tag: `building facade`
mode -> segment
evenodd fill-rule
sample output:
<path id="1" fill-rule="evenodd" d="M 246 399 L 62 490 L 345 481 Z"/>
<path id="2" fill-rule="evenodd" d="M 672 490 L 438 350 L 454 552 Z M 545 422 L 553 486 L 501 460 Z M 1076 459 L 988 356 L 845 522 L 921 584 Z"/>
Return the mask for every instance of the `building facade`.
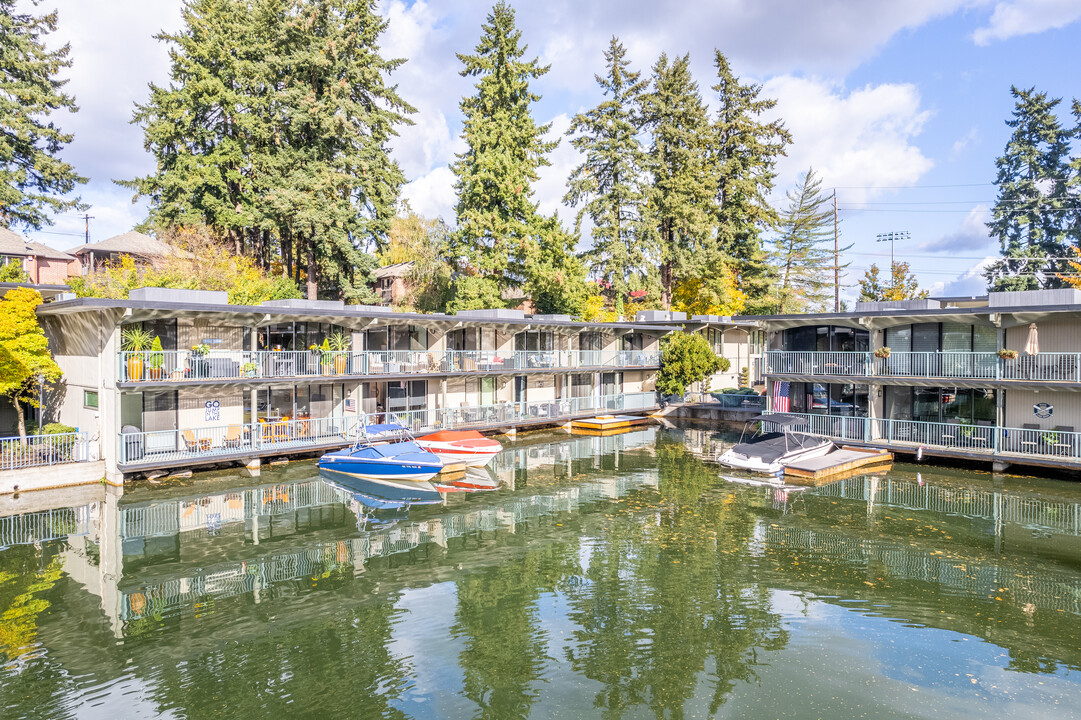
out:
<path id="1" fill-rule="evenodd" d="M 991 459 L 1002 467 L 1013 462 L 1071 466 L 1081 461 L 1081 350 L 1081 291 L 1071 290 L 990 293 L 987 297 L 930 299 L 895 302 L 858 303 L 854 312 L 755 318 L 768 335 L 769 350 L 765 353 L 764 373 L 768 381 L 768 403 L 773 410 L 805 415 L 812 431 L 839 438 L 940 455 Z"/>
<path id="2" fill-rule="evenodd" d="M 64 387 L 49 402 L 52 419 L 87 432 L 92 453 L 104 460 L 109 478 L 156 469 L 238 461 L 251 465 L 259 458 L 340 446 L 354 437 L 359 424 L 389 416 L 419 432 L 448 428 L 513 427 L 559 423 L 604 411 L 645 410 L 655 407 L 660 338 L 680 325 L 653 321 L 587 324 L 562 316 L 527 315 L 517 310 L 464 311 L 452 316 L 397 313 L 387 308 L 352 306 L 330 301 L 271 301 L 255 307 L 227 305 L 225 293 L 148 288 L 132 291 L 128 300 L 66 299 L 41 305 L 38 313 L 64 377 Z M 161 342 L 162 351 L 128 349 L 124 343 L 126 329 L 139 327 Z"/>

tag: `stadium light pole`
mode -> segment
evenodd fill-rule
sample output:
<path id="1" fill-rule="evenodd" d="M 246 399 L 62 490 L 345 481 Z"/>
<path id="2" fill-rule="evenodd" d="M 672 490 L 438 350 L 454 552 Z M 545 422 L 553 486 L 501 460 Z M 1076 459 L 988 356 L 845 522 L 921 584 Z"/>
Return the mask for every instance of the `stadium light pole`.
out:
<path id="1" fill-rule="evenodd" d="M 891 290 L 895 288 L 894 268 L 895 264 L 895 241 L 900 240 L 910 240 L 910 231 L 892 231 L 876 235 L 876 242 L 889 242 L 891 246 L 891 262 L 890 266 L 891 286 Z"/>

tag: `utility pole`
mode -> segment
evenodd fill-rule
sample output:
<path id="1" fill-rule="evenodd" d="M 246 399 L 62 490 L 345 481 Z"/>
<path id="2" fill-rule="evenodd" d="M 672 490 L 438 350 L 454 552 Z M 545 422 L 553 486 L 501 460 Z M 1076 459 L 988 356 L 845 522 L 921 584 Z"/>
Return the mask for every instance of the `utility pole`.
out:
<path id="1" fill-rule="evenodd" d="M 84 243 L 89 245 L 89 219 L 96 219 L 92 216 L 87 215 L 89 214 L 84 214 L 85 230 L 85 238 Z"/>
<path id="2" fill-rule="evenodd" d="M 840 312 L 839 289 L 839 269 L 838 222 L 838 209 L 836 189 L 833 190 L 833 209 L 834 231 L 834 275 L 835 295 L 834 312 Z"/>

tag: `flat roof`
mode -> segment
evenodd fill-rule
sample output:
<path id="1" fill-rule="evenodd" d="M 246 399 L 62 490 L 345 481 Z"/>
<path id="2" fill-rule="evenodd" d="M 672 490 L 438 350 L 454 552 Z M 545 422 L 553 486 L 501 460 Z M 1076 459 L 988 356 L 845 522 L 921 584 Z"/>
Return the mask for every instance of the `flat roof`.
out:
<path id="1" fill-rule="evenodd" d="M 855 312 L 745 316 L 755 322 L 784 328 L 820 324 L 836 324 L 870 328 L 936 320 L 971 322 L 982 319 L 985 324 L 999 326 L 1009 326 L 1034 322 L 1052 315 L 1081 315 L 1081 304 L 1052 304 L 1042 305 L 955 307 L 916 309 L 878 310 Z M 1003 316 L 1008 316 L 1013 320 L 1003 323 Z"/>
<path id="2" fill-rule="evenodd" d="M 131 321 L 164 317 L 210 315 L 233 316 L 239 322 L 257 326 L 290 319 L 307 319 L 312 321 L 331 322 L 338 320 L 351 320 L 364 321 L 365 326 L 377 325 L 381 322 L 405 322 L 418 325 L 507 326 L 523 326 L 576 329 L 603 329 L 667 333 L 681 328 L 684 323 L 654 324 L 631 322 L 610 322 L 596 323 L 568 320 L 556 320 L 526 316 L 519 318 L 478 318 L 441 314 L 407 313 L 347 305 L 342 308 L 249 306 L 221 304 L 123 300 L 100 298 L 78 298 L 42 304 L 37 310 L 40 315 L 49 316 L 108 310 L 125 311 Z"/>

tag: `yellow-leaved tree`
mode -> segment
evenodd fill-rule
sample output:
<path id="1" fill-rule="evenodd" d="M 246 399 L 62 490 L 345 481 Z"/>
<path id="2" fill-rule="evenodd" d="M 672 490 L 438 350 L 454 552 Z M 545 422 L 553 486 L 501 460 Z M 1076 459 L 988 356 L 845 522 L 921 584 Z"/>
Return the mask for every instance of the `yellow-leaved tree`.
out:
<path id="1" fill-rule="evenodd" d="M 1071 245 L 1070 250 L 1077 259 L 1070 259 L 1066 261 L 1069 268 L 1069 272 L 1056 274 L 1058 278 L 1071 287 L 1081 289 L 1081 249 L 1076 245 Z"/>
<path id="2" fill-rule="evenodd" d="M 673 292 L 673 310 L 685 312 L 689 315 L 706 315 L 729 316 L 736 315 L 743 311 L 747 298 L 744 292 L 738 287 L 735 275 L 729 268 L 721 266 L 710 278 L 689 277 L 677 283 Z"/>
<path id="3" fill-rule="evenodd" d="M 0 393 L 10 400 L 17 414 L 19 436 L 26 437 L 25 406 L 39 407 L 38 398 L 42 385 L 54 383 L 60 379 L 62 372 L 53 359 L 49 349 L 49 344 L 38 322 L 35 310 L 43 301 L 39 292 L 30 288 L 20 287 L 8 291 L 0 302 Z"/>

